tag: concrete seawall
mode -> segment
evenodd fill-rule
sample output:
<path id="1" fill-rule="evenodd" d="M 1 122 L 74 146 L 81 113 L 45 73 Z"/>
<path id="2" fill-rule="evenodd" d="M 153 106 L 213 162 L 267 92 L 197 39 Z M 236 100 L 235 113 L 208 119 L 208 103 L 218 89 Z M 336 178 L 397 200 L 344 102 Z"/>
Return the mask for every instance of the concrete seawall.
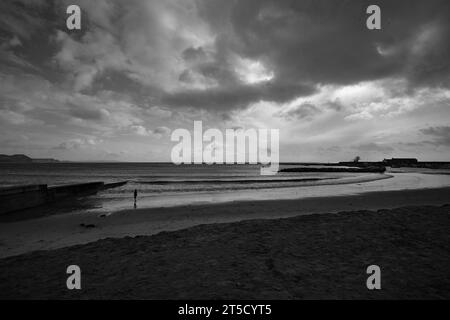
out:
<path id="1" fill-rule="evenodd" d="M 54 202 L 60 199 L 85 195 L 94 194 L 106 188 L 124 185 L 126 182 L 111 184 L 114 186 L 106 185 L 102 182 L 92 182 L 90 183 L 77 184 L 49 187 L 46 185 L 31 185 L 7 188 L 0 188 L 0 214 L 3 214 L 30 208 Z"/>
<path id="2" fill-rule="evenodd" d="M 10 188 L 4 188 L 0 189 L 0 214 L 16 211 L 38 206 L 47 203 L 47 185 L 29 185 L 27 186 L 16 187 Z"/>
<path id="3" fill-rule="evenodd" d="M 47 202 L 52 202 L 64 198 L 74 196 L 94 194 L 103 188 L 104 184 L 103 182 L 91 182 L 93 183 L 88 183 L 68 185 L 51 187 L 47 187 Z"/>

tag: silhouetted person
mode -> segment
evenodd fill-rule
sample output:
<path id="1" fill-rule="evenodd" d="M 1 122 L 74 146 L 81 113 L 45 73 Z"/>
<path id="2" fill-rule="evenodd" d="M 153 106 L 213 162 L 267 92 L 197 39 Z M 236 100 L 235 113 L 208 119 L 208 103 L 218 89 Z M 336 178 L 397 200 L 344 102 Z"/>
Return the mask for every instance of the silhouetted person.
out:
<path id="1" fill-rule="evenodd" d="M 136 208 L 137 194 L 137 189 L 135 189 L 134 192 L 134 208 Z"/>

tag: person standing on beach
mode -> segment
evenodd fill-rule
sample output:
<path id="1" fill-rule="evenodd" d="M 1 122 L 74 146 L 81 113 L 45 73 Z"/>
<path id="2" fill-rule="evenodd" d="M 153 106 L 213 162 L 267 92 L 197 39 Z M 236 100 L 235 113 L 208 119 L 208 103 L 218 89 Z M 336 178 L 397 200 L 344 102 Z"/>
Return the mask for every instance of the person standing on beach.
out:
<path id="1" fill-rule="evenodd" d="M 135 189 L 134 192 L 134 208 L 136 208 L 137 194 L 137 189 Z"/>

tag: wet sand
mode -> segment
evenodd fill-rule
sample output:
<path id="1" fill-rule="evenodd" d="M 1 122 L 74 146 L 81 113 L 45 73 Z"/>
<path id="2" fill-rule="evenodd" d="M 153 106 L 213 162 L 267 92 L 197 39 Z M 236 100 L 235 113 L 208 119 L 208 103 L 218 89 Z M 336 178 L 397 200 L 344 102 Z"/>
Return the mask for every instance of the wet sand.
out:
<path id="1" fill-rule="evenodd" d="M 132 299 L 348 299 L 450 299 L 450 254 L 448 245 L 450 241 L 450 205 L 407 207 L 389 210 L 343 212 L 336 214 L 315 214 L 284 219 L 252 220 L 233 223 L 202 225 L 174 232 L 163 232 L 156 235 L 103 240 L 56 250 L 36 252 L 0 260 L 0 298 L 66 299 Z M 70 291 L 66 289 L 66 267 L 71 264 L 78 264 L 82 271 L 82 291 Z M 373 264 L 381 267 L 381 290 L 374 291 L 366 289 L 366 267 Z"/>
<path id="2" fill-rule="evenodd" d="M 0 223 L 0 258 L 21 254 L 37 250 L 46 250 L 87 243 L 110 237 L 119 238 L 127 236 L 152 235 L 162 231 L 173 231 L 201 224 L 222 223 L 253 219 L 268 219 L 288 217 L 307 214 L 346 211 L 387 209 L 411 205 L 442 205 L 448 203 L 449 188 L 394 191 L 371 192 L 351 195 L 328 197 L 317 197 L 287 200 L 246 201 L 212 204 L 131 210 L 120 211 L 108 216 L 97 215 L 87 212 L 50 216 L 44 218 L 7 223 Z"/>
<path id="3" fill-rule="evenodd" d="M 147 197 L 138 197 L 138 206 L 148 208 L 154 208 L 193 205 L 225 203 L 235 201 L 285 200 L 302 198 L 343 196 L 371 192 L 450 187 L 450 180 L 449 175 L 437 174 L 432 175 L 419 172 L 410 172 L 392 173 L 388 170 L 387 174 L 366 174 L 362 176 L 336 179 L 329 179 L 308 183 L 304 183 L 300 186 L 290 187 L 280 187 L 257 189 L 229 190 L 223 190 L 216 192 L 189 192 L 161 194 Z M 106 194 L 97 198 L 97 208 L 89 211 L 96 213 L 110 213 L 130 208 L 130 199 L 126 197 L 110 197 Z"/>

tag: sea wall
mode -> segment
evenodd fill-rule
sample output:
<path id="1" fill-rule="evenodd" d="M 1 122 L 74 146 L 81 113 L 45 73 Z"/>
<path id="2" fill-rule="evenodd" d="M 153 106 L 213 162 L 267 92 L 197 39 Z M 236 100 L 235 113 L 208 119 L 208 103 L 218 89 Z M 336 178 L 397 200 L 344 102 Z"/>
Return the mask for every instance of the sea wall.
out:
<path id="1" fill-rule="evenodd" d="M 47 202 L 55 201 L 66 197 L 82 195 L 94 194 L 103 188 L 104 184 L 103 182 L 92 182 L 90 183 L 76 184 L 52 187 L 48 187 L 47 192 Z"/>
<path id="2" fill-rule="evenodd" d="M 285 168 L 279 170 L 279 172 L 348 172 L 375 173 L 382 173 L 386 171 L 386 168 L 382 166 L 372 166 L 368 167 L 341 167 L 343 168 L 335 167 L 322 167 L 318 168 L 310 167 Z"/>
<path id="3" fill-rule="evenodd" d="M 122 182 L 118 182 L 112 183 L 104 184 L 103 189 L 109 189 L 113 188 L 120 187 L 128 183 L 128 181 L 120 181 Z"/>
<path id="4" fill-rule="evenodd" d="M 3 214 L 30 208 L 53 202 L 63 198 L 93 194 L 104 188 L 104 182 L 92 182 L 90 183 L 77 184 L 49 187 L 46 185 L 31 185 L 7 188 L 0 188 L 0 214 Z"/>
<path id="5" fill-rule="evenodd" d="M 17 187 L 9 188 L 4 188 L 0 189 L 0 214 L 21 210 L 41 205 L 47 203 L 47 185 L 30 185 L 26 186 Z"/>

